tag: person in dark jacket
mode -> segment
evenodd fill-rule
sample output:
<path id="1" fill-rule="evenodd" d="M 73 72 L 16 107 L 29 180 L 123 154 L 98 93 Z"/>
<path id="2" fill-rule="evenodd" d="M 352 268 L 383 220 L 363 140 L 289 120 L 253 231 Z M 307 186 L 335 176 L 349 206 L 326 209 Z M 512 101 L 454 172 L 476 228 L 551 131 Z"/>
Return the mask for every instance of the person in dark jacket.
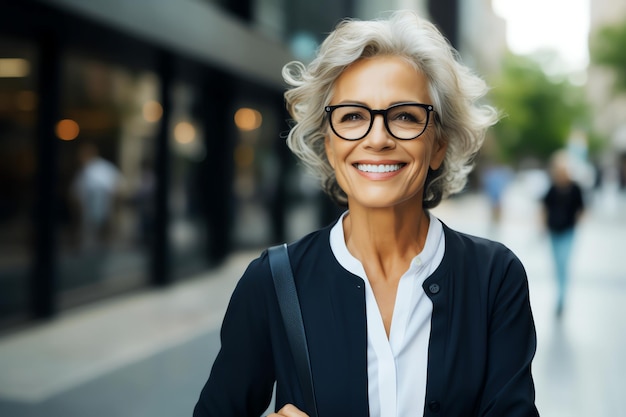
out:
<path id="1" fill-rule="evenodd" d="M 568 281 L 570 259 L 574 240 L 576 227 L 584 211 L 584 202 L 582 188 L 570 177 L 567 153 L 558 152 L 551 158 L 550 169 L 551 184 L 542 201 L 545 215 L 545 225 L 549 234 L 557 281 L 557 289 L 556 312 L 557 317 L 561 317 L 564 307 Z"/>
<path id="2" fill-rule="evenodd" d="M 460 62 L 455 51 L 433 24 L 411 11 L 398 11 L 383 19 L 364 21 L 345 19 L 323 42 L 316 58 L 307 66 L 298 62 L 287 63 L 282 73 L 290 88 L 284 95 L 294 123 L 287 140 L 288 146 L 319 179 L 324 190 L 338 204 L 347 208 L 335 222 L 288 245 L 308 345 L 318 416 L 395 417 L 403 416 L 490 417 L 537 417 L 531 365 L 537 345 L 525 269 L 516 256 L 502 244 L 452 230 L 430 212 L 443 199 L 463 189 L 487 129 L 499 119 L 497 110 L 480 102 L 487 90 L 486 83 Z M 193 412 L 195 417 L 258 416 L 270 405 L 274 384 L 276 392 L 275 417 L 309 416 L 282 321 L 266 252 L 250 263 L 232 295 L 221 329 L 221 348 Z"/>

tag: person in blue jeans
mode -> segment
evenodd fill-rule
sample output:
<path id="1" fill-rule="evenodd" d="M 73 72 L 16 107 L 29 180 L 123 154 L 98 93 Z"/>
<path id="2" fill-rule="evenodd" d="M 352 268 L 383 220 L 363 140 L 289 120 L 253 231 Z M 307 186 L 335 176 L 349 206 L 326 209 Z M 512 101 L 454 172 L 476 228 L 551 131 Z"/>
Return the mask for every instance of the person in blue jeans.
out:
<path id="1" fill-rule="evenodd" d="M 563 153 L 557 153 L 552 159 L 550 168 L 551 184 L 543 199 L 543 204 L 545 211 L 545 220 L 551 244 L 553 257 L 555 265 L 557 282 L 557 294 L 556 313 L 557 317 L 562 317 L 568 281 L 570 259 L 573 245 L 576 227 L 584 210 L 584 201 L 581 187 L 570 177 L 567 160 L 567 155 Z"/>

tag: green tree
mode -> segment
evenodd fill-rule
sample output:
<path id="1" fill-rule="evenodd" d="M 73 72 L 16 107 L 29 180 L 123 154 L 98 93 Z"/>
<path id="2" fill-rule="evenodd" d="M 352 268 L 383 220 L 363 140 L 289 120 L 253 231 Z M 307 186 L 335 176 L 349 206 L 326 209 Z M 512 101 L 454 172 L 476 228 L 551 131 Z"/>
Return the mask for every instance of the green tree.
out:
<path id="1" fill-rule="evenodd" d="M 590 43 L 590 57 L 593 64 L 606 67 L 611 69 L 615 75 L 615 85 L 616 92 L 626 93 L 626 20 L 611 25 L 607 25 L 600 28 L 591 36 Z"/>
<path id="2" fill-rule="evenodd" d="M 545 161 L 555 151 L 564 146 L 573 128 L 588 130 L 589 122 L 587 107 L 583 89 L 570 83 L 565 77 L 549 77 L 544 71 L 538 60 L 529 57 L 510 54 L 504 58 L 500 75 L 492 83 L 490 98 L 494 105 L 502 111 L 503 117 L 492 131 L 492 148 L 497 158 L 510 164 L 528 157 Z"/>

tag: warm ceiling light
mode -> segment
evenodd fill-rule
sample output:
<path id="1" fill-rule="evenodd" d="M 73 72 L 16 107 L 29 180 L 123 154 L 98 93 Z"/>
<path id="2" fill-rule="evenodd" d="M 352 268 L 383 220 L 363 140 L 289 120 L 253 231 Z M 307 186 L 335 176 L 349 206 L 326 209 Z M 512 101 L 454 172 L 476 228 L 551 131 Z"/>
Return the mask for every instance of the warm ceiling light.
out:
<path id="1" fill-rule="evenodd" d="M 18 58 L 0 58 L 0 78 L 17 78 L 26 77 L 30 72 L 30 63 L 26 59 Z"/>
<path id="2" fill-rule="evenodd" d="M 160 103 L 154 100 L 151 100 L 144 103 L 142 111 L 144 119 L 149 122 L 158 122 L 161 118 L 163 113 L 163 109 Z"/>
<path id="3" fill-rule="evenodd" d="M 235 114 L 234 118 L 236 126 L 243 131 L 249 131 L 257 129 L 261 126 L 262 122 L 262 116 L 260 112 L 256 110 L 249 108 L 240 108 Z"/>
<path id="4" fill-rule="evenodd" d="M 174 131 L 174 137 L 177 142 L 183 144 L 187 144 L 192 142 L 195 138 L 196 132 L 194 127 L 191 123 L 187 122 L 180 122 L 175 126 Z"/>
<path id="5" fill-rule="evenodd" d="M 66 141 L 70 141 L 76 139 L 80 131 L 78 123 L 73 120 L 69 119 L 63 119 L 58 122 L 55 129 L 57 137 L 62 140 Z"/>

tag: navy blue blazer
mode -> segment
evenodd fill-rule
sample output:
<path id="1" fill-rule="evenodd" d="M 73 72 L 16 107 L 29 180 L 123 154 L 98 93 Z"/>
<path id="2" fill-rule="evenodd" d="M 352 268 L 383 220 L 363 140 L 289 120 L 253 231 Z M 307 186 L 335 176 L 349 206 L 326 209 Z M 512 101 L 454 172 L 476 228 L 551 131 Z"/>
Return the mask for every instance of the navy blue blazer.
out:
<path id="1" fill-rule="evenodd" d="M 453 231 L 444 224 L 445 254 L 440 266 L 422 285 L 433 304 L 427 371 L 427 380 L 424 416 L 467 417 L 524 417 L 539 416 L 534 404 L 534 387 L 530 366 L 536 349 L 536 334 L 530 306 L 526 273 L 519 259 L 502 244 Z M 331 227 L 326 227 L 288 246 L 297 286 L 309 348 L 319 417 L 368 417 L 367 347 L 365 290 L 362 279 L 345 270 L 336 260 L 330 248 L 329 237 Z M 221 348 L 194 410 L 194 417 L 259 416 L 270 404 L 273 386 L 276 380 L 276 410 L 290 402 L 306 412 L 277 302 L 266 251 L 251 262 L 232 295 L 221 329 Z"/>

